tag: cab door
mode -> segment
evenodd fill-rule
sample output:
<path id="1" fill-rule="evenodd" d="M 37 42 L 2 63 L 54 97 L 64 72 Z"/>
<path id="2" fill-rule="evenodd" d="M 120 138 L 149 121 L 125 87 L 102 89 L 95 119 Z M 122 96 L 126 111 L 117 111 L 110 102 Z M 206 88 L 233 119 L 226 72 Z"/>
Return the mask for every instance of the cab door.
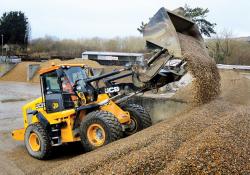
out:
<path id="1" fill-rule="evenodd" d="M 46 110 L 47 113 L 52 113 L 61 111 L 65 110 L 63 100 L 62 92 L 61 87 L 61 83 L 58 77 L 58 75 L 56 71 L 51 72 L 47 73 L 43 75 L 42 74 L 41 81 L 43 89 L 42 91 L 43 91 L 44 98 Z"/>

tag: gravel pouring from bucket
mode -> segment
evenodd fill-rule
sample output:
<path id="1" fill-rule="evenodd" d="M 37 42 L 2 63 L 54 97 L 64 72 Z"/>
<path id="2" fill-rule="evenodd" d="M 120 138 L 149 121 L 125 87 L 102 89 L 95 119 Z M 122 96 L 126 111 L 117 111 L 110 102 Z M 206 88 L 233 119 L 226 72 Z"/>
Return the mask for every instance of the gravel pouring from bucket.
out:
<path id="1" fill-rule="evenodd" d="M 194 79 L 192 84 L 193 88 L 193 98 L 192 102 L 199 104 L 205 103 L 218 96 L 220 92 L 220 77 L 216 65 L 215 61 L 210 57 L 204 43 L 202 36 L 198 27 L 194 22 L 187 18 L 176 13 L 179 10 L 170 11 L 162 7 L 150 20 L 150 21 L 143 31 L 143 35 L 145 39 L 147 44 L 147 48 L 151 50 L 162 49 L 166 49 L 165 57 L 170 56 L 170 60 L 173 59 L 178 59 L 188 64 L 185 67 L 186 72 L 185 72 L 178 77 L 182 77 L 188 70 L 192 75 Z M 168 70 L 167 64 L 164 69 Z"/>

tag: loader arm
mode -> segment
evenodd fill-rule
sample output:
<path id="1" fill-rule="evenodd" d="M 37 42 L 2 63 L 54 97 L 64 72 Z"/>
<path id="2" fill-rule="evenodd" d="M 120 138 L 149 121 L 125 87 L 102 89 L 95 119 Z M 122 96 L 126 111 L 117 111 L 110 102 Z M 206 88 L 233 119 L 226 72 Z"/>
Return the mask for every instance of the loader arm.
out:
<path id="1" fill-rule="evenodd" d="M 170 11 L 162 7 L 150 20 L 143 30 L 143 36 L 146 41 L 148 52 L 154 52 L 153 56 L 147 60 L 144 60 L 143 62 L 131 65 L 123 69 L 117 70 L 110 73 L 105 74 L 92 77 L 85 80 L 86 83 L 90 83 L 96 81 L 103 80 L 106 87 L 100 89 L 97 87 L 99 93 L 113 92 L 109 93 L 112 97 L 118 95 L 118 93 L 113 91 L 117 86 L 124 91 L 128 86 L 131 93 L 135 94 L 153 89 L 157 89 L 175 81 L 177 81 L 187 72 L 186 67 L 187 63 L 183 57 L 179 39 L 178 34 L 179 33 L 190 36 L 203 43 L 203 39 L 198 27 L 192 20 L 184 17 L 176 13 L 176 11 Z M 117 83 L 116 81 L 130 76 L 133 81 L 129 82 Z M 173 60 L 179 62 L 176 64 L 170 64 Z M 110 90 L 106 91 L 107 88 L 110 88 Z"/>
<path id="2" fill-rule="evenodd" d="M 178 33 L 184 34 L 194 38 L 202 44 L 204 44 L 202 36 L 200 31 L 198 27 L 192 20 L 185 17 L 177 13 L 178 9 L 171 11 L 163 7 L 157 11 L 157 12 L 150 20 L 143 30 L 143 36 L 146 42 L 148 51 L 150 52 L 158 50 L 151 58 L 147 60 L 146 64 L 138 65 L 134 65 L 132 73 L 132 80 L 134 86 L 141 89 L 145 90 L 158 88 L 172 82 L 177 81 L 187 72 L 186 67 L 187 63 L 183 56 L 182 50 L 180 44 Z M 172 60 L 175 63 L 177 59 L 178 64 L 171 64 Z"/>

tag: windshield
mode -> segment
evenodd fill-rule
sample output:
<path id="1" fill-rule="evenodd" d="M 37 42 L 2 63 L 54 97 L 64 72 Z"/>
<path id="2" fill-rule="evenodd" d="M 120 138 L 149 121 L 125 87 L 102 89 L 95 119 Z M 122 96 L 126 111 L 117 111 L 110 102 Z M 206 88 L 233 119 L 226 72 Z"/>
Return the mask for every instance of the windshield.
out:
<path id="1" fill-rule="evenodd" d="M 87 77 L 87 75 L 84 69 L 80 67 L 72 67 L 70 68 L 65 70 L 65 72 L 71 84 L 73 84 L 78 80 L 86 79 Z"/>

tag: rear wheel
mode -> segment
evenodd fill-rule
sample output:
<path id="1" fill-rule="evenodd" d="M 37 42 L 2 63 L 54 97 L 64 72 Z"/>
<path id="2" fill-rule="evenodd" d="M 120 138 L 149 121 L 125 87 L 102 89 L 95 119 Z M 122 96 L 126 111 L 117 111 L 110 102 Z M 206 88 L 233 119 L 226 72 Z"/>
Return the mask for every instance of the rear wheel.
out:
<path id="1" fill-rule="evenodd" d="M 51 153 L 52 147 L 50 143 L 50 139 L 48 133 L 40 123 L 35 123 L 28 126 L 25 132 L 25 145 L 28 152 L 32 157 L 39 159 L 46 159 L 50 157 Z"/>
<path id="2" fill-rule="evenodd" d="M 108 144 L 119 139 L 123 137 L 122 127 L 117 118 L 111 113 L 104 111 L 95 111 L 90 113 L 86 116 L 86 117 L 81 123 L 80 129 L 80 133 L 81 141 L 86 151 L 91 151 L 100 147 Z"/>
<path id="3" fill-rule="evenodd" d="M 126 104 L 121 107 L 124 111 L 128 111 L 130 114 L 131 119 L 131 123 L 129 127 L 125 132 L 126 137 L 127 136 L 131 135 L 135 133 L 151 126 L 152 126 L 152 123 L 151 118 L 149 114 L 145 109 L 145 108 L 139 105 L 135 104 Z"/>

